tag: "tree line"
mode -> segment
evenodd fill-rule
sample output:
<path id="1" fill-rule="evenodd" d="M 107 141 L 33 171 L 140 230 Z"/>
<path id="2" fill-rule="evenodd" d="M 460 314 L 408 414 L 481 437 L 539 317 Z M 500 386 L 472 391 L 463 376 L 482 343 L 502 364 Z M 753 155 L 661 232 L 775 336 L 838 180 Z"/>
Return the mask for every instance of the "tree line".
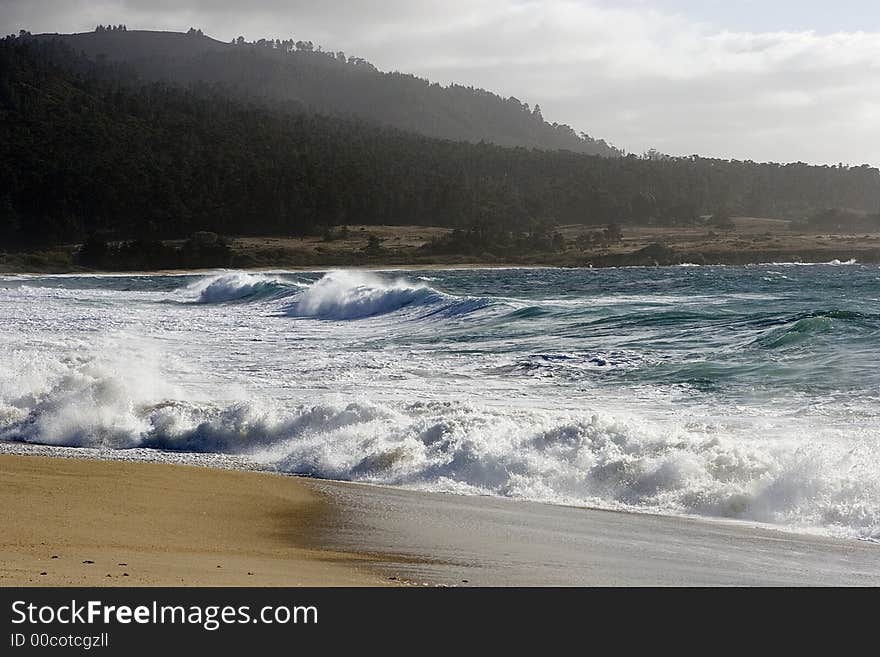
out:
<path id="1" fill-rule="evenodd" d="M 248 102 L 219 85 L 193 84 L 185 87 L 163 82 L 133 83 L 130 71 L 120 64 L 87 59 L 57 42 L 10 38 L 0 41 L 0 247 L 12 248 L 84 241 L 95 234 L 118 240 L 184 239 L 201 230 L 227 235 L 301 235 L 349 224 L 421 224 L 460 228 L 456 239 L 485 239 L 489 236 L 527 234 L 553 245 L 552 225 L 576 223 L 599 227 L 617 224 L 687 225 L 710 213 L 805 218 L 835 206 L 863 215 L 880 207 L 880 174 L 875 168 L 768 164 L 691 157 L 681 158 L 605 157 L 430 138 L 371 123 L 301 111 L 301 107 Z M 61 56 L 76 65 L 61 67 L 56 63 Z"/>
<path id="2" fill-rule="evenodd" d="M 430 136 L 472 142 L 487 141 L 501 145 L 559 149 L 610 156 L 621 155 L 621 151 L 584 133 L 577 134 L 569 125 L 545 122 L 540 110 L 512 97 L 504 98 L 487 90 L 455 84 L 445 86 L 401 72 L 382 72 L 364 58 L 322 48 L 308 39 L 260 39 L 248 42 L 241 35 L 227 44 L 210 38 L 194 27 L 183 33 L 104 29 L 98 32 L 67 35 L 41 35 L 34 40 L 56 39 L 92 57 L 127 63 L 135 75 L 144 80 L 189 84 L 195 82 L 220 83 L 231 93 L 248 102 L 297 104 L 301 110 L 345 117 L 353 117 Z M 72 64 L 66 58 L 59 63 Z"/>

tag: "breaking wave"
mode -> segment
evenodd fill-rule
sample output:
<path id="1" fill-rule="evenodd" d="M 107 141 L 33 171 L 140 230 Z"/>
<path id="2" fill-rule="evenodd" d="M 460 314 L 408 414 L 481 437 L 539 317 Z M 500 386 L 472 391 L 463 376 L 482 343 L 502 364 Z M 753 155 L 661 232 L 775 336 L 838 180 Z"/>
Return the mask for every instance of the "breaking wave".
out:
<path id="1" fill-rule="evenodd" d="M 880 377 L 875 366 L 880 335 L 880 279 L 875 266 L 792 268 L 759 267 L 586 270 L 450 270 L 439 277 L 355 271 L 262 274 L 226 271 L 206 276 L 89 277 L 8 279 L 0 293 L 0 444 L 0 449 L 28 451 L 27 444 L 53 445 L 126 458 L 135 455 L 178 462 L 226 462 L 284 472 L 440 491 L 506 496 L 558 503 L 686 515 L 722 516 L 880 540 Z M 786 274 L 784 287 L 761 279 Z"/>
<path id="2" fill-rule="evenodd" d="M 843 535 L 880 539 L 880 447 L 868 440 L 855 445 L 811 436 L 792 424 L 791 435 L 759 436 L 752 425 L 737 430 L 735 423 L 693 424 L 684 420 L 657 422 L 631 412 L 597 407 L 555 412 L 521 408 L 499 408 L 455 401 L 379 403 L 358 400 L 295 404 L 256 398 L 224 403 L 189 397 L 150 369 L 148 358 L 138 362 L 85 359 L 18 368 L 16 381 L 0 380 L 0 440 L 114 450 L 132 448 L 244 455 L 267 469 L 326 478 L 386 484 L 426 490 L 503 496 L 558 503 L 676 514 L 695 514 L 778 523 L 799 528 L 818 527 Z"/>
<path id="3" fill-rule="evenodd" d="M 282 311 L 286 316 L 336 320 L 351 320 L 382 315 L 404 310 L 417 310 L 420 317 L 436 315 L 460 315 L 482 308 L 490 304 L 492 300 L 481 298 L 458 297 L 440 292 L 423 283 L 416 284 L 400 278 L 389 281 L 377 275 L 364 272 L 334 271 L 328 273 L 297 295 Z"/>
<path id="4" fill-rule="evenodd" d="M 241 272 L 231 272 L 215 275 L 202 279 L 190 285 L 186 289 L 188 298 L 194 298 L 196 303 L 213 304 L 281 297 L 296 291 L 301 284 L 264 275 L 252 274 Z"/>
<path id="5" fill-rule="evenodd" d="M 284 311 L 288 316 L 343 320 L 355 319 L 397 311 L 408 306 L 442 301 L 440 294 L 426 285 L 415 285 L 401 279 L 388 282 L 372 274 L 343 271 L 334 271 L 326 274 L 302 292 Z"/>
<path id="6" fill-rule="evenodd" d="M 812 262 L 792 261 L 774 262 L 760 263 L 760 266 L 765 266 L 769 265 L 774 266 L 816 266 L 820 265 L 833 266 L 850 266 L 859 264 L 855 258 L 852 258 L 842 261 L 836 258 L 830 261 L 824 262 Z"/>
<path id="7" fill-rule="evenodd" d="M 277 302 L 277 314 L 293 318 L 308 318 L 340 321 L 361 319 L 403 311 L 415 311 L 419 318 L 434 316 L 453 316 L 465 314 L 493 304 L 493 299 L 477 297 L 459 297 L 441 292 L 424 283 L 413 283 L 403 278 L 389 279 L 367 272 L 340 270 L 326 273 L 317 281 L 305 282 L 243 272 L 230 272 L 208 276 L 185 287 L 183 293 L 186 303 L 211 304 L 258 302 Z"/>

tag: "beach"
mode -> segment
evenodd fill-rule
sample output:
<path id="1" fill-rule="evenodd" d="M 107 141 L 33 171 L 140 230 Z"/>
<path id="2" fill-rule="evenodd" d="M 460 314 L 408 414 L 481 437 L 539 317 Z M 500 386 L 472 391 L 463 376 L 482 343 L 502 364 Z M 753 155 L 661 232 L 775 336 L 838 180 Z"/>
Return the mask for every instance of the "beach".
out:
<path id="1" fill-rule="evenodd" d="M 324 539 L 337 550 L 368 546 L 371 551 L 395 556 L 378 564 L 406 581 L 458 586 L 880 586 L 880 543 L 801 534 L 759 524 L 663 516 L 534 503 L 503 498 L 426 493 L 349 483 L 308 481 L 309 487 L 327 493 L 341 511 L 341 521 L 333 535 Z"/>
<path id="2" fill-rule="evenodd" d="M 841 261 L 835 264 L 591 269 L 456 269 L 397 272 L 221 272 L 198 275 L 3 277 L 0 360 L 0 454 L 5 454 L 2 473 L 3 584 L 257 585 L 839 585 L 880 584 L 880 467 L 877 352 L 877 267 Z"/>
<path id="3" fill-rule="evenodd" d="M 880 585 L 880 544 L 785 532 L 758 525 L 604 511 L 485 497 L 438 494 L 276 475 L 166 464 L 7 455 L 0 456 L 0 517 L 2 521 L 0 585 L 159 586 L 371 586 L 391 584 L 458 586 L 619 586 L 623 585 L 696 586 L 702 585 L 793 586 Z"/>
<path id="4" fill-rule="evenodd" d="M 365 568 L 365 556 L 316 547 L 311 537 L 333 518 L 332 507 L 294 478 L 267 474 L 175 465 L 11 455 L 1 455 L 0 464 L 0 552 L 0 586 L 354 586 L 379 584 L 384 580 Z"/>

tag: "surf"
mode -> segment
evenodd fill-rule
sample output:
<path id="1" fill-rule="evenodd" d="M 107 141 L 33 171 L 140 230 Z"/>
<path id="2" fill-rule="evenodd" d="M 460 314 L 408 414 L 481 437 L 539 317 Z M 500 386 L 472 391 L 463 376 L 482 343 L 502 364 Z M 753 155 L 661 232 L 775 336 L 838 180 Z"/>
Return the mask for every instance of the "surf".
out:
<path id="1" fill-rule="evenodd" d="M 201 304 L 217 304 L 258 300 L 269 298 L 278 298 L 292 293 L 298 289 L 300 284 L 289 280 L 262 274 L 252 274 L 245 272 L 236 271 L 217 274 L 203 278 L 188 285 L 185 289 L 185 297 L 190 301 Z"/>
<path id="2" fill-rule="evenodd" d="M 218 271 L 209 274 L 8 279 L 0 293 L 0 448 L 62 450 L 69 453 L 196 463 L 219 459 L 228 465 L 442 492 L 497 496 L 634 511 L 770 522 L 780 527 L 871 539 L 880 531 L 880 454 L 875 439 L 880 429 L 878 359 L 880 279 L 875 266 L 787 267 L 785 283 L 764 281 L 768 267 L 667 267 L 607 270 L 489 270 L 256 272 Z"/>
<path id="3" fill-rule="evenodd" d="M 94 360 L 57 367 L 50 379 L 39 383 L 3 420 L 0 439 L 11 442 L 109 450 L 152 449 L 160 461 L 164 452 L 238 455 L 265 470 L 450 493 L 500 496 L 559 504 L 678 515 L 683 514 L 769 522 L 796 528 L 820 527 L 845 535 L 867 538 L 880 537 L 880 484 L 875 467 L 880 461 L 877 445 L 867 441 L 850 444 L 832 441 L 828 431 L 813 436 L 794 426 L 773 438 L 756 439 L 748 426 L 736 431 L 727 421 L 704 425 L 648 418 L 635 410 L 597 400 L 594 405 L 566 411 L 492 406 L 467 401 L 407 402 L 352 400 L 288 403 L 257 397 L 228 402 L 189 398 L 186 391 L 141 368 L 132 376 L 133 363 Z"/>
<path id="4" fill-rule="evenodd" d="M 423 282 L 414 283 L 402 278 L 388 279 L 372 273 L 340 270 L 329 272 L 303 290 L 283 308 L 280 313 L 288 317 L 343 321 L 355 320 L 409 311 L 422 319 L 437 315 L 450 316 L 466 314 L 492 304 L 491 299 L 459 297 L 439 291 Z"/>

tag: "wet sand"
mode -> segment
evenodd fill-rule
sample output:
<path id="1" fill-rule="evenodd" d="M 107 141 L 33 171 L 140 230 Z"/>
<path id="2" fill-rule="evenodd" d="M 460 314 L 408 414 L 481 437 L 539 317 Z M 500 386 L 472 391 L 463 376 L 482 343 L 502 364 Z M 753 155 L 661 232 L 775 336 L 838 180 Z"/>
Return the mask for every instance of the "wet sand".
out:
<path id="1" fill-rule="evenodd" d="M 880 543 L 797 534 L 749 524 L 635 514 L 538 504 L 506 499 L 413 492 L 365 485 L 309 481 L 308 486 L 330 495 L 342 513 L 341 523 L 323 540 L 338 549 L 356 548 L 397 555 L 397 559 L 384 557 L 384 567 L 395 576 L 413 581 L 462 586 L 607 586 L 702 586 L 736 585 L 757 586 L 880 586 Z"/>

